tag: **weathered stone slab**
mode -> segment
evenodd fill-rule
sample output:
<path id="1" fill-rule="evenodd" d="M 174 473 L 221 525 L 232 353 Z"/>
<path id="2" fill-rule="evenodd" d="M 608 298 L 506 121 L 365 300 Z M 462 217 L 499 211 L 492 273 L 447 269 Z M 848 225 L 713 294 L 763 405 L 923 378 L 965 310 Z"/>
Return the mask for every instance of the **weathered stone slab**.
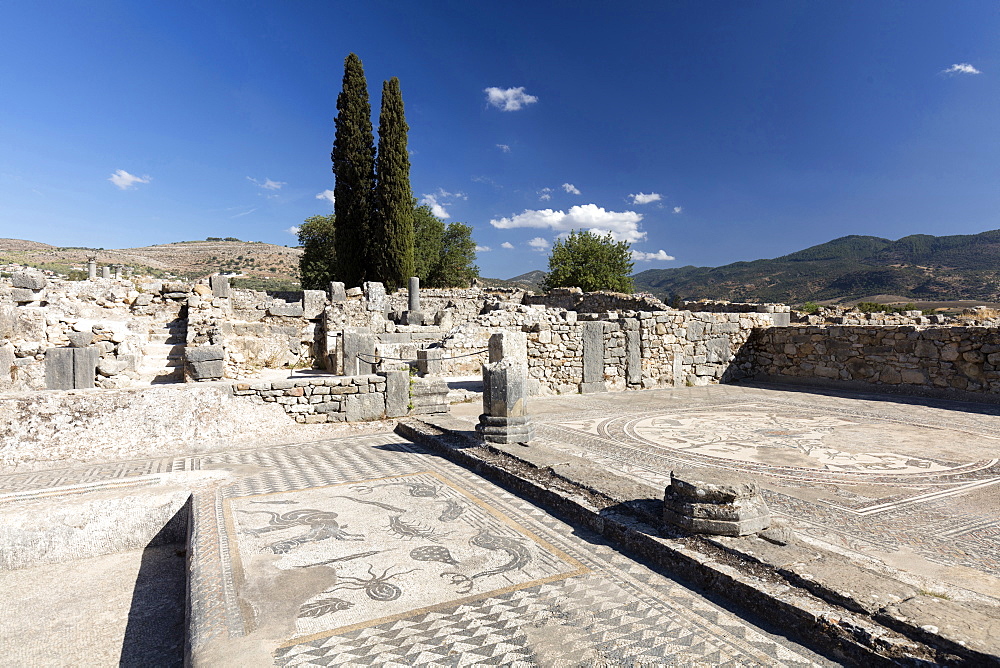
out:
<path id="1" fill-rule="evenodd" d="M 422 376 L 431 375 L 440 375 L 443 369 L 442 362 L 442 349 L 438 348 L 429 348 L 425 349 L 417 350 L 417 365 L 418 371 Z"/>
<path id="2" fill-rule="evenodd" d="M 386 312 L 386 295 L 384 285 L 380 282 L 364 282 L 363 287 L 366 304 L 367 311 Z"/>
<path id="3" fill-rule="evenodd" d="M 14 288 L 24 288 L 32 290 L 41 290 L 46 286 L 47 282 L 43 275 L 24 272 L 15 272 L 12 276 L 12 284 Z"/>
<path id="4" fill-rule="evenodd" d="M 409 409 L 410 399 L 409 395 L 410 385 L 410 376 L 408 371 L 402 370 L 381 372 L 379 375 L 384 377 L 386 382 L 385 401 L 385 416 L 391 418 L 405 416 Z"/>
<path id="5" fill-rule="evenodd" d="M 65 390 L 74 389 L 74 384 L 73 348 L 57 348 L 46 349 L 45 356 L 45 381 L 47 389 L 58 390 Z"/>
<path id="6" fill-rule="evenodd" d="M 322 290 L 303 290 L 303 316 L 307 319 L 318 319 L 322 314 L 326 305 L 326 293 Z"/>
<path id="7" fill-rule="evenodd" d="M 224 377 L 225 367 L 225 362 L 222 360 L 207 360 L 198 362 L 189 362 L 187 367 L 190 375 L 194 380 L 199 380 L 218 379 Z"/>
<path id="8" fill-rule="evenodd" d="M 641 336 L 638 327 L 638 322 L 634 319 L 630 319 L 625 331 L 626 353 L 626 382 L 630 384 L 640 384 L 642 377 L 641 344 Z"/>
<path id="9" fill-rule="evenodd" d="M 385 416 L 385 407 L 384 395 L 377 393 L 347 394 L 345 400 L 344 413 L 348 422 L 364 421 L 380 419 Z"/>
<path id="10" fill-rule="evenodd" d="M 98 348 L 94 347 L 78 348 L 71 349 L 73 352 L 73 359 L 74 389 L 86 389 L 95 387 L 95 383 L 96 369 L 100 359 L 100 352 Z"/>
<path id="11" fill-rule="evenodd" d="M 605 349 L 604 332 L 605 323 L 599 321 L 583 322 L 582 327 L 583 349 L 583 374 L 582 383 L 587 384 L 604 382 L 604 353 Z"/>
<path id="12" fill-rule="evenodd" d="M 302 303 L 274 302 L 267 307 L 267 314 L 271 316 L 298 317 L 303 317 L 304 311 Z"/>
<path id="13" fill-rule="evenodd" d="M 226 298 L 231 296 L 229 280 L 227 276 L 216 275 L 210 277 L 209 281 L 212 292 L 215 297 Z"/>
<path id="14" fill-rule="evenodd" d="M 344 283 L 342 282 L 332 281 L 329 285 L 329 297 L 332 302 L 342 302 L 346 300 L 347 296 Z"/>
<path id="15" fill-rule="evenodd" d="M 206 346 L 189 347 L 185 348 L 185 357 L 188 362 L 192 363 L 219 360 L 224 360 L 224 350 L 222 345 L 212 345 Z"/>
<path id="16" fill-rule="evenodd" d="M 373 373 L 375 366 L 373 362 L 375 351 L 375 338 L 373 333 L 366 328 L 345 328 L 343 331 L 341 348 L 343 375 L 350 376 Z"/>

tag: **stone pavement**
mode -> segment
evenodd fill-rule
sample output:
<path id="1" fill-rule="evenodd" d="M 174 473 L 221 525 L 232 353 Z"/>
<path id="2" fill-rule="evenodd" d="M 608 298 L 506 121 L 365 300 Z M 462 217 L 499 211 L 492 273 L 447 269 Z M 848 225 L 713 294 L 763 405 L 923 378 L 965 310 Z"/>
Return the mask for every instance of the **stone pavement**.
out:
<path id="1" fill-rule="evenodd" d="M 0 478 L 0 495 L 10 504 L 43 498 L 56 504 L 64 494 L 85 501 L 89 494 L 108 494 L 114 485 L 213 470 L 217 486 L 196 488 L 191 505 L 189 655 L 194 665 L 832 665 L 827 659 L 790 640 L 772 634 L 679 583 L 623 556 L 594 533 L 559 522 L 541 509 L 395 435 L 390 433 L 172 459 L 150 460 Z M 29 570 L 6 572 L 7 581 L 27 589 L 4 608 L 3 654 L 27 665 L 111 664 L 130 626 L 152 647 L 156 624 L 133 606 L 126 618 L 107 623 L 119 630 L 102 635 L 106 651 L 86 662 L 86 648 L 67 653 L 59 623 L 32 623 L 52 611 L 33 609 L 49 600 L 61 574 L 86 587 L 87 560 L 49 566 L 33 594 Z M 80 619 L 94 601 L 58 600 L 59 618 Z M 121 564 L 92 572 L 132 573 L 136 559 L 124 556 Z M 158 551 L 173 559 L 177 551 L 156 547 L 143 560 Z M 161 655 L 157 662 L 166 665 L 184 657 Z"/>
<path id="2" fill-rule="evenodd" d="M 784 518 L 802 538 L 853 556 L 872 558 L 939 586 L 960 588 L 974 597 L 1000 598 L 1000 408 L 980 404 L 776 386 L 741 384 L 618 393 L 533 398 L 529 406 L 541 445 L 585 458 L 632 479 L 662 487 L 669 483 L 670 470 L 685 466 L 703 466 L 754 474 L 774 515 Z M 476 419 L 479 407 L 468 404 L 453 406 L 453 415 L 469 423 Z"/>

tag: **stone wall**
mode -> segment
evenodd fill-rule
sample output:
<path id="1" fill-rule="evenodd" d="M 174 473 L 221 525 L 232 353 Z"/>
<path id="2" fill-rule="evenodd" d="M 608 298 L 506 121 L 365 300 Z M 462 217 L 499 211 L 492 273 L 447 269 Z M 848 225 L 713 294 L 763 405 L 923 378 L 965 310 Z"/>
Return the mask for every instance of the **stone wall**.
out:
<path id="1" fill-rule="evenodd" d="M 747 354 L 757 375 L 782 380 L 814 381 L 821 380 L 848 381 L 890 388 L 916 389 L 927 388 L 973 393 L 1000 394 L 1000 329 L 993 327 L 926 327 L 904 326 L 866 327 L 836 326 L 798 326 L 761 330 L 755 333 L 748 346 Z"/>

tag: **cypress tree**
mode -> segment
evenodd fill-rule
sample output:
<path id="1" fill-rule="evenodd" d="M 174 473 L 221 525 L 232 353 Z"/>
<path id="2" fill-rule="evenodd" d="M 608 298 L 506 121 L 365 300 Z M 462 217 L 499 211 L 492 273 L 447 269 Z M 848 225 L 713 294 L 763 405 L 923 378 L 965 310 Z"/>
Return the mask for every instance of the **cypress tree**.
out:
<path id="1" fill-rule="evenodd" d="M 387 289 L 392 290 L 406 285 L 409 277 L 415 275 L 413 201 L 409 178 L 410 164 L 407 143 L 408 128 L 398 79 L 393 77 L 383 83 L 379 129 L 379 139 L 376 163 L 375 215 L 369 239 L 372 277 L 385 283 Z"/>
<path id="2" fill-rule="evenodd" d="M 342 90 L 337 99 L 336 133 L 331 155 L 335 180 L 335 200 L 334 211 L 336 222 L 334 244 L 336 251 L 336 260 L 332 274 L 348 286 L 357 286 L 366 279 L 369 260 L 368 241 L 372 225 L 375 150 L 368 91 L 361 60 L 352 52 L 346 59 Z"/>

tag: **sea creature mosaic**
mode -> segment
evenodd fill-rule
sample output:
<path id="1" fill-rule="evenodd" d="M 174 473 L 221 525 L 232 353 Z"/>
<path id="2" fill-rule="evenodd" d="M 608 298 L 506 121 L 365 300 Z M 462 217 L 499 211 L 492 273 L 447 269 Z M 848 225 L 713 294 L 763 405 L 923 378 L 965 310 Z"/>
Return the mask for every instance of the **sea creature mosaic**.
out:
<path id="1" fill-rule="evenodd" d="M 581 564 L 534 536 L 490 506 L 436 473 L 428 472 L 372 481 L 366 481 L 230 500 L 232 529 L 242 560 L 251 568 L 296 569 L 326 568 L 318 572 L 330 582 L 300 606 L 295 636 L 301 639 L 432 608 L 460 599 L 515 589 L 584 572 Z M 267 510 L 267 504 L 275 504 L 276 510 Z"/>

